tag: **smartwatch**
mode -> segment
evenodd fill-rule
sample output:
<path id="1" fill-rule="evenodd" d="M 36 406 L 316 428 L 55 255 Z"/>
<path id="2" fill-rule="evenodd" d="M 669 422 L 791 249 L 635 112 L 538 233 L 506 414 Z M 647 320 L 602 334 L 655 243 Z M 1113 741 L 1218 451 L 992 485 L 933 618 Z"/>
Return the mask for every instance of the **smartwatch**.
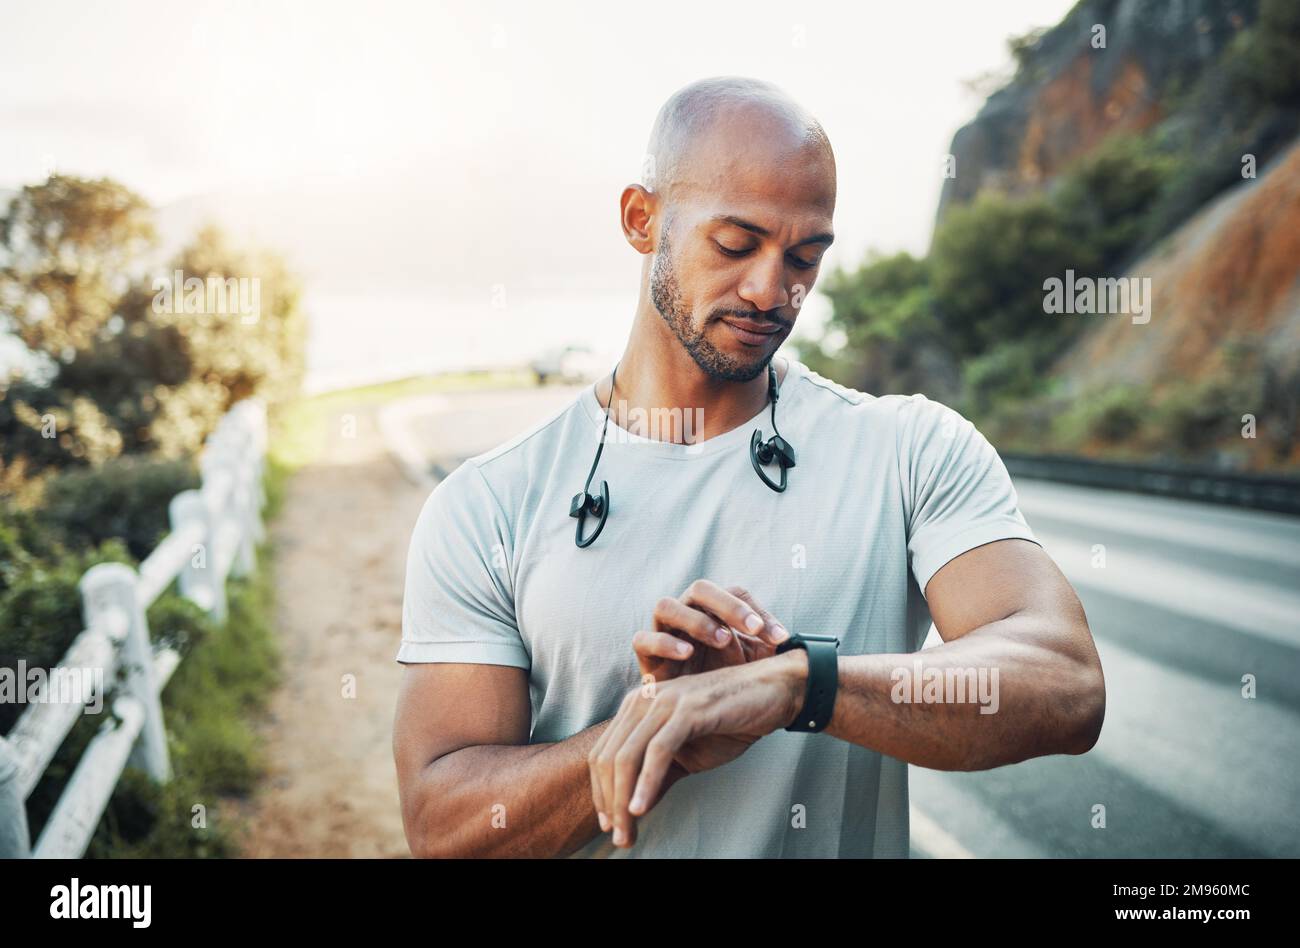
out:
<path id="1" fill-rule="evenodd" d="M 795 732 L 820 732 L 830 723 L 838 686 L 838 637 L 828 636 L 795 634 L 775 648 L 775 654 L 780 654 L 800 647 L 807 652 L 808 668 L 805 701 L 794 721 L 785 730 Z"/>

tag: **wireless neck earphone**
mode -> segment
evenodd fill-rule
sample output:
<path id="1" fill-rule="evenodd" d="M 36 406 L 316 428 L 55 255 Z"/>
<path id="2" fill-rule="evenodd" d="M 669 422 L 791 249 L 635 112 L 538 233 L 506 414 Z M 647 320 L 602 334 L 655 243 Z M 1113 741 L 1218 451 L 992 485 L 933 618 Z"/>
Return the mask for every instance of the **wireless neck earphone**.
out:
<path id="1" fill-rule="evenodd" d="M 787 470 L 797 465 L 794 447 L 780 435 L 776 425 L 775 412 L 779 394 L 775 370 L 768 362 L 769 395 L 774 435 L 764 443 L 761 429 L 755 429 L 750 444 L 750 454 L 754 469 L 764 483 L 775 492 L 783 492 L 787 486 Z M 602 531 L 610 512 L 610 498 L 608 482 L 602 479 L 599 497 L 590 494 L 590 487 L 603 450 L 616 381 L 617 362 L 611 375 L 611 387 L 600 442 L 592 465 L 582 491 L 574 496 L 570 504 L 569 516 L 577 519 L 575 542 L 580 549 L 592 544 Z M 772 482 L 762 467 L 774 461 L 780 466 L 780 483 Z M 600 518 L 592 534 L 584 539 L 582 533 L 587 514 Z"/>

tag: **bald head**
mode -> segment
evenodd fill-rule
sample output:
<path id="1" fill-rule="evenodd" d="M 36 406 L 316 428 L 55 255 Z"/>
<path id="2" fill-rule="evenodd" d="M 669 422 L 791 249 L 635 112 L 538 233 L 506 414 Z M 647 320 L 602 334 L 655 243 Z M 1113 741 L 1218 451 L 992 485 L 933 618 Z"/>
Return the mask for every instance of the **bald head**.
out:
<path id="1" fill-rule="evenodd" d="M 697 189 L 714 189 L 731 164 L 742 160 L 752 167 L 758 162 L 770 162 L 774 168 L 791 159 L 820 162 L 834 187 L 834 157 L 827 137 L 819 122 L 780 88 L 768 82 L 744 77 L 717 77 L 695 81 L 674 93 L 662 106 L 656 118 L 647 147 L 646 185 L 669 207 Z"/>

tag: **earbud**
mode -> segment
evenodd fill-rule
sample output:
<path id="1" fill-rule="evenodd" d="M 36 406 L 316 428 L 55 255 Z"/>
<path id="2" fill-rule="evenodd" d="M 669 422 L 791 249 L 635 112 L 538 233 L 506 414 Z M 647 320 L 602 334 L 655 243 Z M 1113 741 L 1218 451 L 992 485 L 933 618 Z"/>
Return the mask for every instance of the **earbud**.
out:
<path id="1" fill-rule="evenodd" d="M 616 382 L 617 362 L 611 376 L 611 388 L 599 445 L 592 465 L 582 491 L 574 495 L 571 501 L 569 516 L 578 520 L 575 529 L 575 543 L 580 548 L 585 548 L 595 541 L 603 529 L 608 518 L 610 510 L 610 495 L 607 481 L 601 480 L 600 497 L 591 494 L 589 489 L 603 451 Z M 599 521 L 591 535 L 584 539 L 582 533 L 587 515 L 598 517 Z"/>
<path id="2" fill-rule="evenodd" d="M 755 430 L 751 439 L 750 450 L 753 467 L 760 478 L 768 487 L 777 492 L 783 492 L 787 486 L 787 470 L 796 466 L 796 454 L 793 446 L 776 432 L 775 412 L 779 394 L 776 383 L 775 372 L 769 362 L 769 387 L 771 395 L 772 415 L 774 435 L 764 442 L 762 429 Z M 779 483 L 773 482 L 761 467 L 774 461 L 779 465 L 780 471 Z"/>
<path id="3" fill-rule="evenodd" d="M 764 443 L 762 440 L 763 434 L 761 430 L 755 430 L 751 440 L 751 458 L 755 470 L 764 483 L 776 492 L 783 492 L 787 485 L 787 470 L 797 465 L 793 446 L 779 435 L 774 435 Z M 780 482 L 775 484 L 761 467 L 774 461 L 780 466 Z"/>
<path id="4" fill-rule="evenodd" d="M 584 490 L 573 497 L 569 515 L 578 520 L 575 531 L 575 543 L 580 548 L 588 547 L 599 536 L 608 518 L 610 510 L 610 495 L 607 481 L 601 480 L 601 496 L 597 497 Z M 584 540 L 582 536 L 583 525 L 588 514 L 599 517 L 599 522 L 591 535 Z"/>

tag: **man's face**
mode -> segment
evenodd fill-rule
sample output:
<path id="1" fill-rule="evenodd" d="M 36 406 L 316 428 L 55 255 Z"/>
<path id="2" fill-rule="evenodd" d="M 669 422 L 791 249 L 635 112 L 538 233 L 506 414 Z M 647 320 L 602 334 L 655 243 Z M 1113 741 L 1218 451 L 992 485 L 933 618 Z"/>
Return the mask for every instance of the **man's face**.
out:
<path id="1" fill-rule="evenodd" d="M 745 382 L 761 374 L 793 328 L 799 310 L 816 280 L 823 254 L 829 244 L 834 203 L 834 169 L 824 161 L 813 160 L 806 149 L 783 157 L 743 155 L 724 161 L 723 173 L 711 177 L 713 194 L 696 187 L 671 210 L 661 232 L 650 276 L 651 302 L 701 369 L 714 379 Z"/>

